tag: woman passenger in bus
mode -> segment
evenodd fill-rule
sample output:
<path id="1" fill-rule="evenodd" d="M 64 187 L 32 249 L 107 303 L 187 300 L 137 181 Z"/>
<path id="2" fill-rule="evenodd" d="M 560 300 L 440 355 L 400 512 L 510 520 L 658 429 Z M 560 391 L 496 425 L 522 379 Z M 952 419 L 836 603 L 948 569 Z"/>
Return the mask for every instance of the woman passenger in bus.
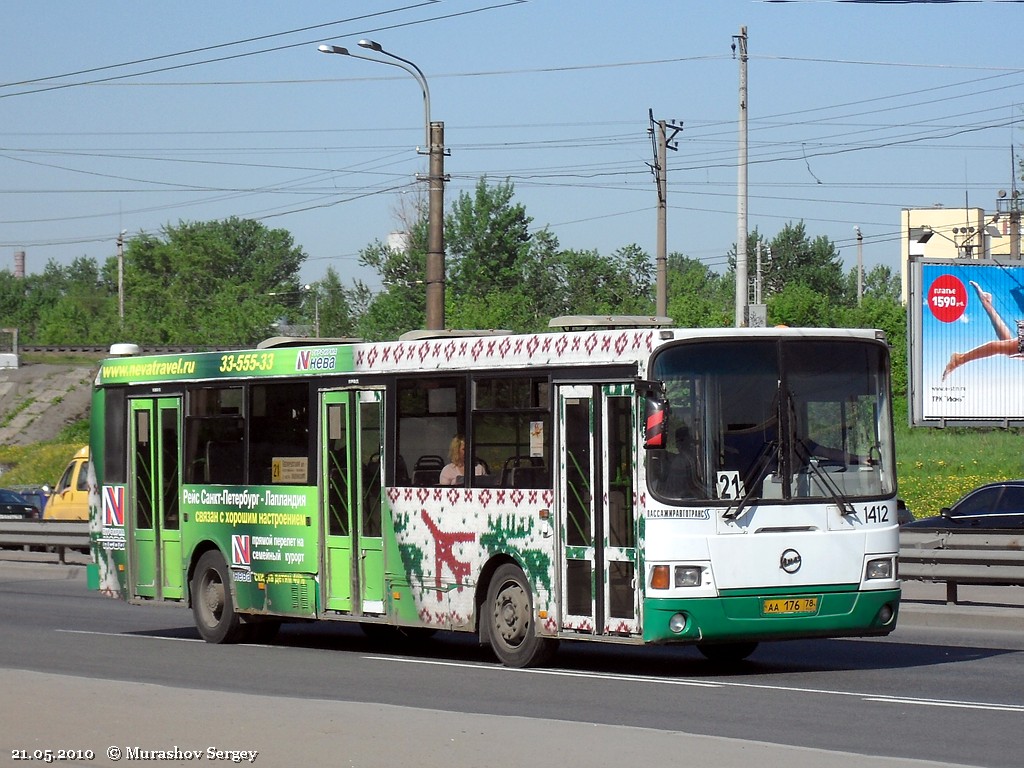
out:
<path id="1" fill-rule="evenodd" d="M 449 453 L 449 463 L 440 471 L 439 485 L 446 486 L 462 485 L 464 481 L 465 469 L 465 438 L 460 435 L 456 435 L 451 442 Z M 484 466 L 480 463 L 476 463 L 474 471 L 475 476 L 480 476 L 486 473 Z"/>

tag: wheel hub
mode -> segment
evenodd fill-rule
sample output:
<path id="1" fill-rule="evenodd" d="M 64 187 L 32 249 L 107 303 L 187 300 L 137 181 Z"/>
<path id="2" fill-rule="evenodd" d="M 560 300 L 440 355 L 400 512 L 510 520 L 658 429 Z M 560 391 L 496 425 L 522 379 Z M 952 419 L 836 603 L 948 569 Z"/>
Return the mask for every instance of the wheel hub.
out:
<path id="1" fill-rule="evenodd" d="M 510 586 L 502 591 L 497 602 L 496 620 L 497 628 L 503 640 L 510 645 L 518 645 L 526 635 L 526 631 L 529 618 L 527 614 L 529 607 L 528 599 L 524 592 L 516 586 Z"/>

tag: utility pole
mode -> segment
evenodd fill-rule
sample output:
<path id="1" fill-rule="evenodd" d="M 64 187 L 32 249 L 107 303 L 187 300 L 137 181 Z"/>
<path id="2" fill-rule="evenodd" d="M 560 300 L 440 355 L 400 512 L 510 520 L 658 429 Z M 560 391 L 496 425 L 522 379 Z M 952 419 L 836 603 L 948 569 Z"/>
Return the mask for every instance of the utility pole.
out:
<path id="1" fill-rule="evenodd" d="M 756 269 L 754 287 L 754 304 L 759 306 L 762 302 L 762 242 L 759 237 L 757 241 L 756 260 Z"/>
<path id="2" fill-rule="evenodd" d="M 127 230 L 122 230 L 119 234 L 116 241 L 117 251 L 118 275 L 118 301 L 119 319 L 123 324 L 124 316 L 124 257 L 123 253 L 124 239 Z"/>
<path id="3" fill-rule="evenodd" d="M 862 304 L 863 290 L 863 236 L 859 226 L 854 226 L 854 230 L 856 234 L 857 246 L 857 300 L 858 306 Z"/>
<path id="4" fill-rule="evenodd" d="M 656 314 L 664 317 L 667 313 L 667 149 L 677 150 L 677 146 L 671 142 L 682 129 L 682 125 L 669 124 L 663 119 L 654 124 L 653 111 L 649 109 L 650 132 L 654 145 L 654 165 L 652 169 L 655 176 L 658 195 L 656 255 Z M 672 129 L 671 137 L 667 135 L 668 127 Z"/>
<path id="5" fill-rule="evenodd" d="M 426 329 L 431 330 L 445 330 L 445 264 L 444 241 L 444 213 L 443 206 L 445 177 L 444 166 L 445 149 L 444 144 L 444 123 L 440 121 L 430 122 L 429 168 L 428 225 L 428 249 L 426 265 Z"/>
<path id="6" fill-rule="evenodd" d="M 740 73 L 739 78 L 739 130 L 737 206 L 736 300 L 735 305 L 735 327 L 743 327 L 747 325 L 748 282 L 747 245 L 747 133 L 748 106 L 747 101 L 747 26 L 741 26 L 739 35 L 733 37 L 733 51 L 739 48 Z"/>
<path id="7" fill-rule="evenodd" d="M 1010 212 L 1010 234 L 1011 240 L 1010 245 L 1011 249 L 1010 258 L 1014 260 L 1020 260 L 1021 214 L 1019 194 L 1015 188 L 1012 193 Z"/>
<path id="8" fill-rule="evenodd" d="M 1011 160 L 1011 191 L 1006 212 L 1009 214 L 1010 258 L 1019 261 L 1021 257 L 1020 248 L 1020 238 L 1021 230 L 1020 225 L 1021 215 L 1020 194 L 1016 186 L 1017 165 L 1014 148 L 1012 143 L 1010 148 Z M 997 211 L 1000 211 L 1000 203 L 1005 201 L 1001 199 L 997 204 Z M 1000 198 L 1005 198 L 1005 193 L 1001 191 Z"/>

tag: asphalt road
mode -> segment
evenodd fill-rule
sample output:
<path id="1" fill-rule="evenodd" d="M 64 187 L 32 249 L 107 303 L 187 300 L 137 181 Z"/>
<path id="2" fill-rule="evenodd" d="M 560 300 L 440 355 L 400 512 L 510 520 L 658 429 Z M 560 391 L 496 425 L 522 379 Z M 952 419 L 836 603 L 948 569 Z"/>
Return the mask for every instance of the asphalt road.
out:
<path id="1" fill-rule="evenodd" d="M 170 606 L 129 606 L 86 591 L 81 567 L 0 562 L 0 757 L 25 765 L 35 750 L 92 750 L 95 757 L 56 761 L 66 765 L 114 765 L 106 750 L 121 749 L 121 762 L 160 762 L 167 765 L 244 762 L 254 750 L 256 765 L 425 766 L 607 766 L 627 764 L 782 767 L 969 765 L 1020 768 L 1020 728 L 1024 711 L 1024 634 L 999 624 L 917 621 L 912 614 L 890 638 L 763 644 L 747 664 L 731 669 L 716 668 L 692 649 L 620 648 L 582 643 L 566 644 L 549 669 L 523 671 L 503 668 L 468 638 L 447 634 L 421 645 L 377 645 L 356 629 L 335 624 L 287 625 L 274 645 L 212 646 L 200 642 L 187 610 Z M 943 608 L 924 601 L 926 619 Z"/>

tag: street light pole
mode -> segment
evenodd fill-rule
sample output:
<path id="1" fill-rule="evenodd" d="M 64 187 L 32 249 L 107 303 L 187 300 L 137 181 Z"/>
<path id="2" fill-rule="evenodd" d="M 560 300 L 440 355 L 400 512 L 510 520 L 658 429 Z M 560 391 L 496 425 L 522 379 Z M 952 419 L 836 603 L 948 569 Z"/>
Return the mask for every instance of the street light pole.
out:
<path id="1" fill-rule="evenodd" d="M 854 226 L 854 230 L 856 234 L 857 246 L 857 302 L 859 306 L 862 302 L 863 290 L 863 236 L 859 226 Z"/>
<path id="2" fill-rule="evenodd" d="M 315 284 L 307 284 L 303 286 L 303 289 L 308 292 L 313 292 L 315 303 L 314 326 L 314 338 L 320 338 L 320 325 L 319 308 L 320 288 L 319 284 L 313 283 Z"/>
<path id="3" fill-rule="evenodd" d="M 118 275 L 118 299 L 119 319 L 123 324 L 124 316 L 124 260 L 123 255 L 124 237 L 127 233 L 127 230 L 122 230 L 119 234 L 116 241 L 117 249 Z"/>
<path id="4" fill-rule="evenodd" d="M 428 330 L 443 330 L 445 326 L 445 280 L 443 214 L 445 176 L 444 171 L 444 122 L 431 122 L 429 88 L 426 78 L 417 65 L 384 49 L 378 42 L 363 39 L 358 42 L 359 46 L 388 57 L 393 61 L 364 56 L 354 53 L 343 47 L 323 44 L 319 46 L 319 52 L 343 55 L 398 67 L 411 74 L 421 87 L 424 101 L 426 149 L 418 151 L 429 155 L 428 175 L 426 179 L 429 183 L 426 279 L 426 326 Z"/>

